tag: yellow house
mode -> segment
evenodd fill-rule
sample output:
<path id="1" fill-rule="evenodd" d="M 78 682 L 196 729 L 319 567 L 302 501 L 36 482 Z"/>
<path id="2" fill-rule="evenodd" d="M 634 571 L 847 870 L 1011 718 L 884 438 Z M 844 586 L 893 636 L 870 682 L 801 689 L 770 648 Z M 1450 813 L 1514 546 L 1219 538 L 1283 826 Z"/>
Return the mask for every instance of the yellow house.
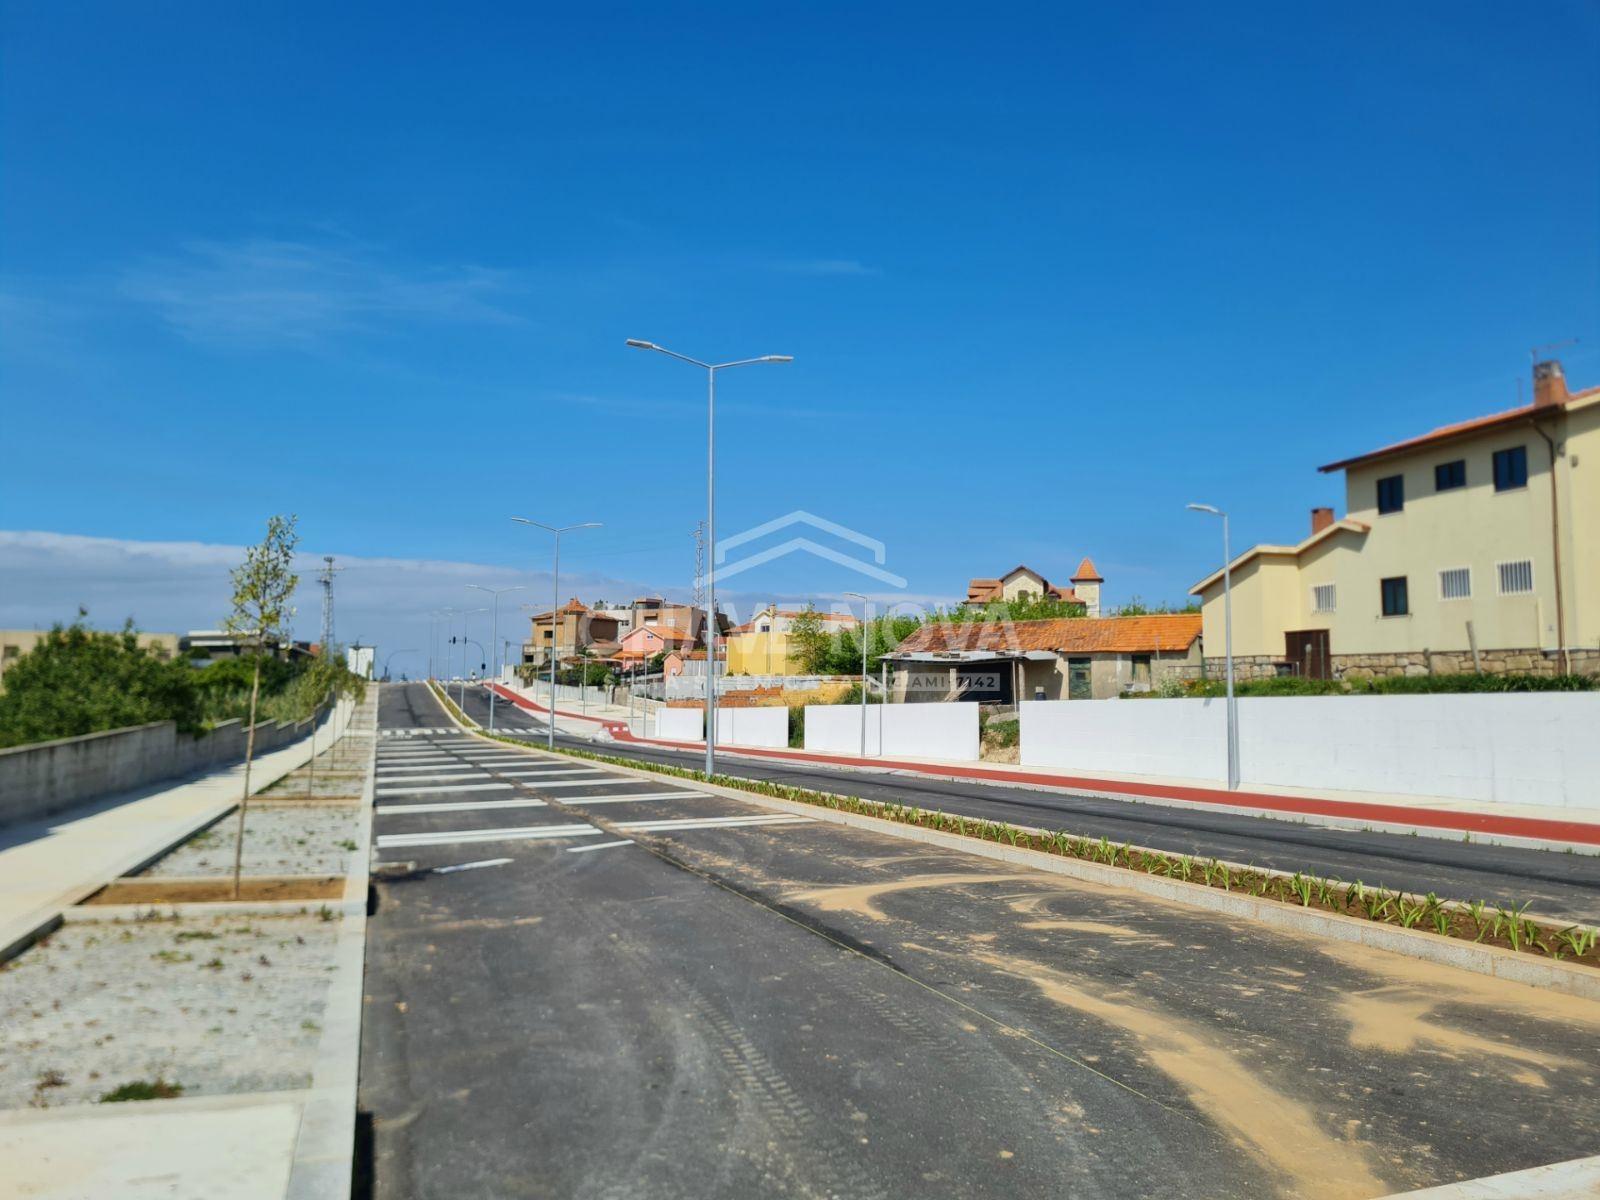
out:
<path id="1" fill-rule="evenodd" d="M 1309 536 L 1295 544 L 1255 546 L 1231 562 L 1235 664 L 1243 678 L 1291 670 L 1317 677 L 1482 670 L 1542 673 L 1600 671 L 1600 386 L 1570 394 L 1559 362 L 1536 363 L 1532 404 L 1437 429 L 1429 433 L 1321 467 L 1322 472 L 1345 472 L 1346 517 L 1336 520 L 1330 509 L 1313 509 Z M 1208 663 L 1219 662 L 1223 641 L 1223 571 L 1217 570 L 1190 589 L 1201 598 Z"/>
<path id="2" fill-rule="evenodd" d="M 803 673 L 791 650 L 790 636 L 794 620 L 805 614 L 796 610 L 781 610 L 774 604 L 758 612 L 750 621 L 731 630 L 726 639 L 727 675 L 791 676 Z M 832 633 L 844 628 L 854 628 L 859 622 L 852 615 L 818 612 L 824 630 Z"/>

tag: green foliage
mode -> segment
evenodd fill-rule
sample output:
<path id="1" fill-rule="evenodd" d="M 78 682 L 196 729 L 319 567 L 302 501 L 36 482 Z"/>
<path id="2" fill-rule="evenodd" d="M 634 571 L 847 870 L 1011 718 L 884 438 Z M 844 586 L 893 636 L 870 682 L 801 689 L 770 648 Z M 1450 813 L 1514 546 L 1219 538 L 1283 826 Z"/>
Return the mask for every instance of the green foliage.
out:
<path id="1" fill-rule="evenodd" d="M 965 605 L 948 610 L 933 610 L 926 619 L 931 622 L 964 623 L 998 623 L 1002 622 L 1085 617 L 1087 607 L 1080 601 L 1063 601 L 1048 597 L 1037 597 L 1027 594 L 1012 600 L 997 600 L 981 606 Z"/>
<path id="2" fill-rule="evenodd" d="M 153 1081 L 139 1080 L 124 1084 L 113 1090 L 105 1093 L 99 1099 L 99 1103 L 113 1103 L 177 1098 L 183 1094 L 184 1086 L 159 1077 Z"/>
<path id="3" fill-rule="evenodd" d="M 1200 614 L 1202 605 L 1196 600 L 1190 601 L 1181 605 L 1168 603 L 1148 603 L 1135 593 L 1126 603 L 1107 611 L 1104 615 L 1120 617 L 1173 614 Z"/>
<path id="4" fill-rule="evenodd" d="M 834 649 L 833 640 L 825 628 L 821 617 L 814 605 L 808 604 L 804 611 L 792 619 L 789 632 L 789 648 L 801 674 L 819 675 L 833 673 Z"/>
<path id="5" fill-rule="evenodd" d="M 86 627 L 83 610 L 70 626 L 57 625 L 28 653 L 18 658 L 4 675 L 4 691 L 0 693 L 0 747 L 75 736 L 171 719 L 187 732 L 199 729 L 202 717 L 200 698 L 186 660 L 161 661 L 139 645 L 130 620 L 119 633 L 99 632 Z"/>
<path id="6" fill-rule="evenodd" d="M 259 544 L 247 548 L 245 561 L 231 572 L 230 578 L 234 588 L 230 612 L 223 625 L 228 632 L 251 635 L 259 644 L 266 639 L 281 639 L 288 634 L 288 623 L 295 613 L 289 602 L 299 580 L 292 568 L 295 548 L 299 540 L 294 516 L 269 518 L 265 535 Z M 323 654 L 331 654 L 331 648 L 324 647 Z"/>

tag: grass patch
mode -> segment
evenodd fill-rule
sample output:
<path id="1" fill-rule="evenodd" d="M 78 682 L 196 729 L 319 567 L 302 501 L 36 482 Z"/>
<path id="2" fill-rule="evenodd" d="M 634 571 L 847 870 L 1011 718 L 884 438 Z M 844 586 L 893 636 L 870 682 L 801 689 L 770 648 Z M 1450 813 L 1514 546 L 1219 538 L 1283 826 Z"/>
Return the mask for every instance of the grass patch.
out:
<path id="1" fill-rule="evenodd" d="M 111 1091 L 105 1093 L 99 1098 L 99 1103 L 113 1103 L 177 1098 L 183 1094 L 183 1085 L 157 1077 L 154 1081 L 140 1080 L 126 1083 Z"/>

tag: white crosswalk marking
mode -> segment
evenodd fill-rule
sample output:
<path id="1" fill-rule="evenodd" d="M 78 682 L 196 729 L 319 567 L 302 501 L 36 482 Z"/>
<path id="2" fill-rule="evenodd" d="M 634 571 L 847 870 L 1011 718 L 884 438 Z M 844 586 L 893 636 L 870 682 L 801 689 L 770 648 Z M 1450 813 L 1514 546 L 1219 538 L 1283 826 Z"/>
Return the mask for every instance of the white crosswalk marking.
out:
<path id="1" fill-rule="evenodd" d="M 436 782 L 465 783 L 470 781 L 487 780 L 491 777 L 481 772 L 474 772 L 470 774 L 452 776 L 435 772 L 426 774 L 379 777 L 376 781 L 381 784 L 421 783 Z M 377 794 L 383 794 L 381 787 Z"/>
<path id="2" fill-rule="evenodd" d="M 617 828 L 644 831 L 666 831 L 676 829 L 686 829 L 762 825 L 771 825 L 812 822 L 814 818 L 797 815 L 781 814 L 768 815 L 654 820 L 618 823 Z"/>
<path id="3" fill-rule="evenodd" d="M 590 797 L 570 797 L 564 803 L 575 806 L 581 806 L 595 804 L 611 804 L 670 799 L 680 799 L 694 797 L 704 797 L 706 793 L 700 793 L 680 790 L 676 791 L 626 795 L 622 794 Z"/>
<path id="4" fill-rule="evenodd" d="M 567 825 L 475 830 L 447 831 L 410 834 L 379 835 L 376 840 L 379 849 L 477 842 L 535 840 L 596 836 L 604 831 L 585 823 Z"/>
<path id="5" fill-rule="evenodd" d="M 446 802 L 394 805 L 385 805 L 374 810 L 374 816 L 381 817 L 398 814 L 444 813 L 459 811 L 509 809 L 535 807 L 548 807 L 547 802 L 536 798 L 517 798 L 519 799 L 466 802 Z"/>
<path id="6" fill-rule="evenodd" d="M 376 787 L 375 792 L 376 797 L 452 792 L 466 792 L 496 790 L 511 790 L 515 786 L 509 783 L 491 782 L 435 786 Z"/>

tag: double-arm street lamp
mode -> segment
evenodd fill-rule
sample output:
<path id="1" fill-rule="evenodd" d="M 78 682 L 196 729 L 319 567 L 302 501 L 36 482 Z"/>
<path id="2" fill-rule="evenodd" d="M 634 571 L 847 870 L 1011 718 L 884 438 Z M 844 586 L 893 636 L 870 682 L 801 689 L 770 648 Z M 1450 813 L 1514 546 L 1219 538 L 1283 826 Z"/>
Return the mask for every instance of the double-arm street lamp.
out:
<path id="1" fill-rule="evenodd" d="M 548 716 L 548 748 L 554 749 L 556 698 L 556 662 L 558 646 L 557 634 L 560 604 L 559 568 L 561 535 L 575 530 L 602 527 L 602 523 L 589 522 L 561 527 L 555 527 L 526 518 L 513 516 L 512 521 L 546 530 L 554 535 L 554 551 L 552 575 L 553 600 L 551 613 L 550 680 L 550 690 Z"/>
<path id="2" fill-rule="evenodd" d="M 498 635 L 498 602 L 501 595 L 511 591 L 526 590 L 523 585 L 494 589 L 482 585 L 468 584 L 469 589 L 483 591 L 493 596 L 493 609 L 491 647 L 500 646 Z M 492 684 L 489 688 L 489 731 L 494 733 L 495 723 L 496 690 Z M 500 669 L 497 663 L 491 661 L 492 674 L 498 676 Z"/>
<path id="3" fill-rule="evenodd" d="M 1232 645 L 1231 586 L 1231 556 L 1228 514 L 1212 505 L 1190 503 L 1186 507 L 1191 510 L 1219 517 L 1222 522 L 1224 564 L 1223 569 L 1224 593 L 1224 630 L 1226 689 L 1227 785 L 1230 790 L 1237 790 L 1240 780 L 1240 771 L 1234 663 Z"/>
<path id="4" fill-rule="evenodd" d="M 707 494 L 707 540 L 711 550 L 707 565 L 707 676 L 705 716 L 706 774 L 708 779 L 715 773 L 715 711 L 717 626 L 716 621 L 715 568 L 716 556 L 715 495 L 715 393 L 716 372 L 722 370 L 746 365 L 793 362 L 792 355 L 769 355 L 715 364 L 700 361 L 650 342 L 631 338 L 626 341 L 628 347 L 661 353 L 706 371 L 708 383 Z"/>

